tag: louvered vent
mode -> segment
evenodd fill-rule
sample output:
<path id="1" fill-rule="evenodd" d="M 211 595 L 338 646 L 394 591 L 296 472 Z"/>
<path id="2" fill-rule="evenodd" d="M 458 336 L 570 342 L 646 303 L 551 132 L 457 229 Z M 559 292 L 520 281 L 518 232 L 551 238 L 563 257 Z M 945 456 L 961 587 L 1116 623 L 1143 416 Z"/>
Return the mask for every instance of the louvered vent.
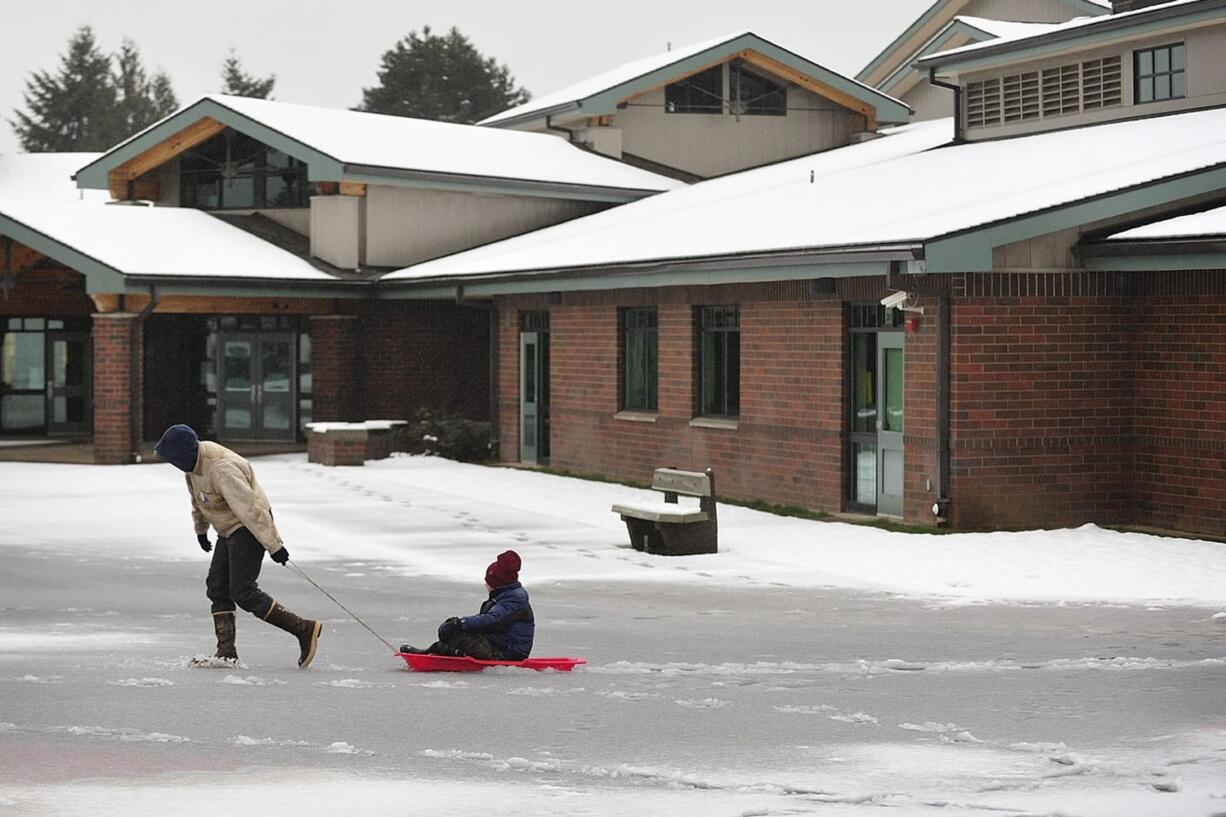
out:
<path id="1" fill-rule="evenodd" d="M 1000 78 L 996 78 L 967 84 L 967 127 L 981 127 L 1001 124 L 1001 82 Z"/>
<path id="2" fill-rule="evenodd" d="M 1040 80 L 1038 72 L 1030 72 L 1021 74 L 1003 77 L 1003 119 L 1007 123 L 1038 119 L 1040 115 Z"/>
<path id="3" fill-rule="evenodd" d="M 1122 74 L 1121 57 L 1115 56 L 1082 63 L 1083 105 L 1084 110 L 1092 110 L 1119 105 L 1122 101 Z"/>
<path id="4" fill-rule="evenodd" d="M 1049 117 L 1078 112 L 1080 108 L 1080 65 L 1073 64 L 1044 70 L 1042 74 L 1043 90 L 1043 117 Z"/>

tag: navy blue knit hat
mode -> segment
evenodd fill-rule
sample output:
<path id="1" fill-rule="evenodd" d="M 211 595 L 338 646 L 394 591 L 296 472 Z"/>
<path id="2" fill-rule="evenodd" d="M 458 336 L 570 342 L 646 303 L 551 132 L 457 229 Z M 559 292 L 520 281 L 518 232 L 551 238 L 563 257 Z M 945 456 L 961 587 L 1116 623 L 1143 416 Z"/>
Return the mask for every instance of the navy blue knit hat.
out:
<path id="1" fill-rule="evenodd" d="M 189 426 L 182 424 L 176 424 L 167 429 L 155 447 L 155 451 L 162 459 L 171 463 L 178 469 L 187 473 L 194 471 L 197 463 L 199 448 L 199 440 L 195 431 Z"/>

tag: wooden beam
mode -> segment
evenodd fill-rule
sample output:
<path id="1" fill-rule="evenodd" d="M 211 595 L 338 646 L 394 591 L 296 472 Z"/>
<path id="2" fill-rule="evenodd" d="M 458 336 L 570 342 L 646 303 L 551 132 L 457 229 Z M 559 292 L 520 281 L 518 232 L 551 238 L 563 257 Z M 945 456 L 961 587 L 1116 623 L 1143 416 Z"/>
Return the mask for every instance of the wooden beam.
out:
<path id="1" fill-rule="evenodd" d="M 339 190 L 340 195 L 359 197 L 366 197 L 367 189 L 367 185 L 363 183 L 340 181 Z"/>
<path id="2" fill-rule="evenodd" d="M 876 107 L 869 104 L 773 59 L 750 49 L 745 49 L 737 55 L 749 64 L 789 81 L 811 92 L 865 117 L 868 131 L 875 131 L 877 126 Z"/>
<path id="3" fill-rule="evenodd" d="M 222 123 L 209 117 L 203 117 L 190 125 L 110 171 L 108 175 L 108 185 L 114 197 L 119 184 L 124 186 L 124 195 L 116 197 L 126 199 L 126 183 L 141 176 L 187 150 L 211 138 L 221 132 L 226 126 Z"/>
<path id="4" fill-rule="evenodd" d="M 639 91 L 618 101 L 619 107 L 634 99 L 680 81 L 694 75 L 698 74 L 729 61 L 733 57 L 724 57 L 685 73 L 673 75 L 665 82 L 660 83 Z"/>
<path id="5" fill-rule="evenodd" d="M 336 303 L 334 299 L 289 298 L 210 296 L 165 295 L 160 297 L 154 312 L 160 314 L 264 314 L 268 315 L 285 314 L 309 315 L 316 314 L 333 314 L 336 310 Z M 147 303 L 147 296 L 129 295 L 128 301 L 144 297 L 137 308 Z"/>
<path id="6" fill-rule="evenodd" d="M 98 313 L 105 313 L 118 312 L 122 296 L 115 293 L 95 293 L 90 295 Z"/>

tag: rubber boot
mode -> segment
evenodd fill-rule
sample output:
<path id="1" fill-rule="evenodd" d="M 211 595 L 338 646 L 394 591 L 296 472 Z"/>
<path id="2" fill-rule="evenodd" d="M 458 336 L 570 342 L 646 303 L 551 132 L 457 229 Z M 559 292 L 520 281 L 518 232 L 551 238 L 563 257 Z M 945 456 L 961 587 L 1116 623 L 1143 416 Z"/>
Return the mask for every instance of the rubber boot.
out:
<path id="1" fill-rule="evenodd" d="M 235 645 L 236 633 L 235 615 L 233 611 L 213 613 L 217 644 L 216 658 L 228 660 L 237 662 L 238 658 Z"/>
<path id="2" fill-rule="evenodd" d="M 274 601 L 264 620 L 296 637 L 300 647 L 299 668 L 306 668 L 313 661 L 322 626 L 320 621 L 302 619 Z"/>
<path id="3" fill-rule="evenodd" d="M 399 653 L 404 654 L 430 654 L 429 648 L 424 649 L 416 647 L 410 644 L 402 644 L 399 648 Z"/>

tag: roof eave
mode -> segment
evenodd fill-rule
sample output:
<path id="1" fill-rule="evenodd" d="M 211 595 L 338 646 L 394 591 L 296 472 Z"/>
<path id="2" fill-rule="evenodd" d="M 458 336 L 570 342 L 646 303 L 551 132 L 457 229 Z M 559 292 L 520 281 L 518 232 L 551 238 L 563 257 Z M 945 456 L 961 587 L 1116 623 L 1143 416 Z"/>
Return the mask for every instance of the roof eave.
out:
<path id="1" fill-rule="evenodd" d="M 640 199 L 663 192 L 669 188 L 633 188 L 454 173 L 353 164 L 341 165 L 340 180 L 372 184 L 419 187 L 465 192 L 526 196 L 600 202 L 623 203 Z"/>
<path id="2" fill-rule="evenodd" d="M 987 67 L 1003 58 L 1010 62 L 1022 58 L 1037 58 L 1068 43 L 1080 41 L 1088 46 L 1131 28 L 1139 29 L 1138 34 L 1172 20 L 1184 20 L 1190 24 L 1219 17 L 1222 9 L 1226 7 L 1226 0 L 1202 0 L 1204 5 L 1171 7 L 1158 9 L 1145 9 L 1119 16 L 1106 16 L 1081 26 L 982 45 L 967 53 L 943 52 L 920 58 L 914 63 L 918 68 L 951 71 L 972 70 Z"/>

